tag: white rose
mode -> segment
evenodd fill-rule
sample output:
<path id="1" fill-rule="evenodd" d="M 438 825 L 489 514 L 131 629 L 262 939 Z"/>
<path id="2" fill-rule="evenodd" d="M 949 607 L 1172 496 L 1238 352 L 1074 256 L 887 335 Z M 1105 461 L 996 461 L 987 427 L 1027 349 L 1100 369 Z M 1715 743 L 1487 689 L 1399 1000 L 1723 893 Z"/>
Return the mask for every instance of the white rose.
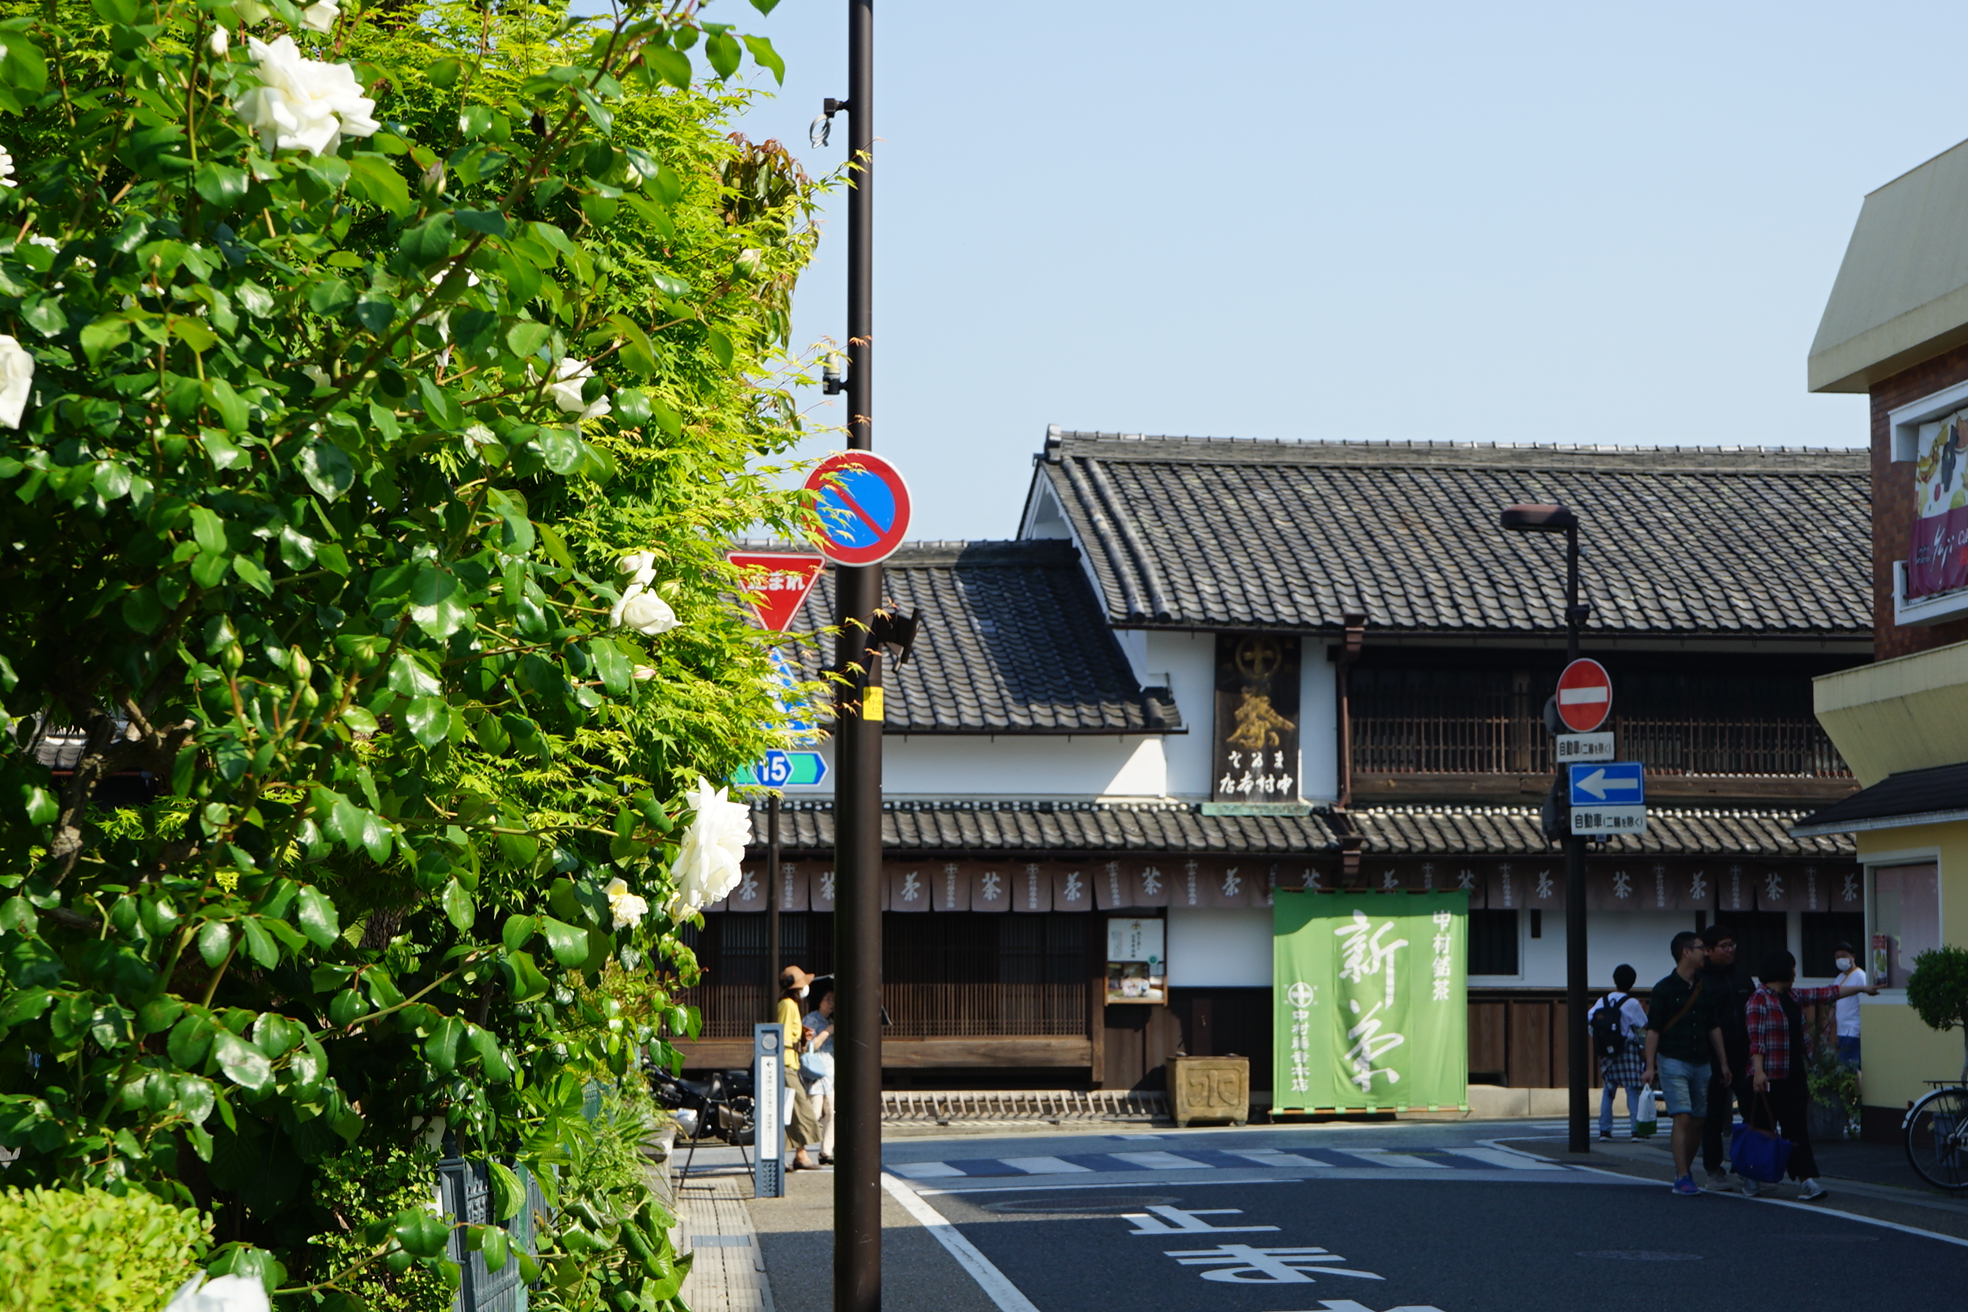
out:
<path id="1" fill-rule="evenodd" d="M 14 180 L 14 163 L 11 155 L 4 146 L 0 146 L 0 186 L 12 187 L 17 185 Z"/>
<path id="2" fill-rule="evenodd" d="M 250 128 L 260 133 L 266 150 L 302 148 L 314 155 L 331 154 L 338 149 L 342 135 L 370 136 L 381 127 L 372 117 L 374 101 L 364 96 L 350 66 L 303 58 L 291 37 L 282 35 L 269 45 L 249 36 L 249 49 L 263 85 L 246 92 L 233 106 Z"/>
<path id="3" fill-rule="evenodd" d="M 558 408 L 565 413 L 576 414 L 583 420 L 607 414 L 612 408 L 607 398 L 602 396 L 590 405 L 582 399 L 582 386 L 584 381 L 594 375 L 589 363 L 571 358 L 562 358 L 556 367 L 556 381 L 549 384 L 548 390 Z"/>
<path id="4" fill-rule="evenodd" d="M 654 679 L 658 672 L 654 667 L 646 665 L 634 665 L 632 673 L 634 679 L 638 681 L 648 681 Z"/>
<path id="5" fill-rule="evenodd" d="M 658 596 L 639 583 L 631 583 L 611 612 L 611 625 L 629 628 L 649 636 L 660 635 L 678 626 L 678 620 L 672 608 Z"/>
<path id="6" fill-rule="evenodd" d="M 302 11 L 301 15 L 304 26 L 318 33 L 331 34 L 342 13 L 334 0 L 320 0 Z"/>
<path id="7" fill-rule="evenodd" d="M 695 812 L 683 838 L 673 871 L 678 887 L 668 906 L 673 917 L 724 899 L 739 882 L 744 851 L 751 838 L 750 807 L 729 801 L 727 789 L 714 789 L 701 775 L 694 790 L 686 794 L 686 804 Z"/>
<path id="8" fill-rule="evenodd" d="M 223 59 L 227 56 L 229 49 L 229 37 L 225 28 L 218 27 L 213 30 L 208 39 L 208 48 L 213 57 Z"/>
<path id="9" fill-rule="evenodd" d="M 10 335 L 0 335 L 0 426 L 18 428 L 26 405 L 30 397 L 35 367 L 33 357 Z"/>
<path id="10" fill-rule="evenodd" d="M 630 576 L 633 583 L 646 586 L 652 582 L 655 574 L 654 565 L 655 556 L 652 552 L 631 553 L 620 562 L 621 571 Z"/>
<path id="11" fill-rule="evenodd" d="M 269 1312 L 270 1303 L 260 1278 L 238 1275 L 224 1275 L 206 1281 L 202 1275 L 195 1275 L 179 1288 L 163 1312 Z"/>
<path id="12" fill-rule="evenodd" d="M 644 899 L 630 892 L 625 881 L 618 877 L 610 881 L 605 890 L 613 920 L 613 929 L 631 928 L 640 923 L 649 908 Z"/>

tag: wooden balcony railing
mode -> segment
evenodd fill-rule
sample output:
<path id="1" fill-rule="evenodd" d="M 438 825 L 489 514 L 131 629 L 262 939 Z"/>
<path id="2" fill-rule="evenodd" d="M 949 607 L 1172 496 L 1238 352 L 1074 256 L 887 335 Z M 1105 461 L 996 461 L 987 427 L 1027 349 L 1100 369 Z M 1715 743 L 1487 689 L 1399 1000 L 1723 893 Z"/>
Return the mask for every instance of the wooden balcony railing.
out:
<path id="1" fill-rule="evenodd" d="M 930 1038 L 1088 1036 L 1088 982 L 1036 983 L 916 984 L 889 982 L 883 986 L 883 1002 L 890 1020 L 883 1032 L 885 1038 Z M 770 1019 L 773 1013 L 761 985 L 715 984 L 682 991 L 681 1002 L 701 1008 L 703 1039 L 749 1039 L 754 1024 Z"/>
<path id="2" fill-rule="evenodd" d="M 1649 775 L 1673 775 L 1850 778 L 1850 771 L 1821 727 L 1813 720 L 1760 718 L 1732 719 L 1641 719 L 1615 716 L 1611 724 L 1621 759 L 1644 761 Z M 1540 722 L 1513 716 L 1356 716 L 1352 718 L 1352 769 L 1360 774 L 1447 773 L 1539 774 L 1552 768 L 1550 739 Z"/>

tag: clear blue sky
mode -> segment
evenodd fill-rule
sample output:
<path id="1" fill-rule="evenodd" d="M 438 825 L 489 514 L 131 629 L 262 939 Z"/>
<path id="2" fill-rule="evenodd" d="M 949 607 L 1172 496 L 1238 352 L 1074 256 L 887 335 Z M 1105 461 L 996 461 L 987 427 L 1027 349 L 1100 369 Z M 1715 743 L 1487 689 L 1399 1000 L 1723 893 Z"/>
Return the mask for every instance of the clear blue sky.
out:
<path id="1" fill-rule="evenodd" d="M 1968 47 L 1968 6 L 1935 3 L 1755 4 L 1168 3 L 1163 0 L 1056 0 L 1053 4 L 916 3 L 877 5 L 876 447 L 902 465 L 916 498 L 915 538 L 1010 537 L 1046 423 L 1115 431 L 1275 438 L 1848 445 L 1866 441 L 1865 399 L 1805 392 L 1805 356 L 1863 194 L 1968 135 L 1944 53 Z M 786 86 L 743 124 L 753 138 L 779 137 L 820 173 L 843 158 L 844 123 L 826 151 L 809 148 L 805 128 L 825 95 L 845 95 L 845 0 L 785 0 L 769 18 L 726 0 L 706 16 L 770 35 L 789 65 Z M 795 302 L 795 342 L 844 335 L 844 196 Z M 822 422 L 841 418 L 815 390 Z"/>

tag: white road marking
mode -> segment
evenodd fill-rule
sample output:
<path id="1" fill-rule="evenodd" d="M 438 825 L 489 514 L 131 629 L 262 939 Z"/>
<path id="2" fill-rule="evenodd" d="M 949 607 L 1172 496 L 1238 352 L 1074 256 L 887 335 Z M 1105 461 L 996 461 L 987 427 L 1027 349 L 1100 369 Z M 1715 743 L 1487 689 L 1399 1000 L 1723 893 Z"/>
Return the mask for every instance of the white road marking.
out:
<path id="1" fill-rule="evenodd" d="M 1141 1152 L 1119 1152 L 1107 1154 L 1117 1159 L 1135 1164 L 1145 1168 L 1161 1170 L 1213 1170 L 1208 1164 L 1181 1157 L 1169 1152 L 1155 1151 Z"/>
<path id="2" fill-rule="evenodd" d="M 1411 1155 L 1376 1149 L 1333 1149 L 1347 1155 L 1358 1157 L 1374 1165 L 1394 1169 L 1452 1170 L 1447 1163 L 1428 1160 Z"/>
<path id="3" fill-rule="evenodd" d="M 1748 1199 L 1742 1201 L 1789 1208 L 1828 1217 L 1833 1216 L 1890 1229 L 1963 1247 L 1968 1247 L 1968 1239 L 1961 1238 L 1875 1218 L 1856 1213 L 1842 1211 L 1822 1205 L 1770 1198 Z"/>
<path id="4" fill-rule="evenodd" d="M 899 1175 L 914 1179 L 963 1177 L 966 1172 L 942 1162 L 922 1162 L 891 1165 L 885 1169 Z"/>
<path id="5" fill-rule="evenodd" d="M 1283 1151 L 1268 1149 L 1257 1149 L 1247 1151 L 1237 1150 L 1234 1155 L 1267 1167 L 1295 1169 L 1307 1167 L 1323 1170 L 1335 1169 L 1330 1163 Z"/>
<path id="6" fill-rule="evenodd" d="M 883 1187 L 920 1223 L 935 1237 L 977 1283 L 982 1290 L 1002 1312 L 1039 1312 L 1036 1306 L 945 1218 L 906 1184 L 885 1171 L 882 1177 Z"/>
<path id="7" fill-rule="evenodd" d="M 1090 1173 L 1092 1168 L 1068 1162 L 1056 1156 L 1032 1156 L 1028 1157 L 1008 1157 L 999 1159 L 1003 1164 L 1036 1174 Z"/>
<path id="8" fill-rule="evenodd" d="M 1515 1170 L 1543 1170 L 1562 1171 L 1566 1169 L 1564 1165 L 1533 1157 L 1488 1147 L 1457 1147 L 1449 1150 L 1460 1156 Z"/>

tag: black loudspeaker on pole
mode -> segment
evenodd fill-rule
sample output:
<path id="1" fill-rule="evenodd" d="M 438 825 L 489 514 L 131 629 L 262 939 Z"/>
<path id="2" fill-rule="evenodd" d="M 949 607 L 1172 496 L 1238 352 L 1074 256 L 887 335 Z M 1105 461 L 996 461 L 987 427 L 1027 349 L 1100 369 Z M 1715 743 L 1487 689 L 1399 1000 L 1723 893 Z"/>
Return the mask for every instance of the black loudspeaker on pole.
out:
<path id="1" fill-rule="evenodd" d="M 882 915 L 880 907 L 882 792 L 880 657 L 871 637 L 881 593 L 881 567 L 838 567 L 836 668 L 844 677 L 836 700 L 836 868 L 838 877 L 835 921 L 837 1114 L 836 1118 L 834 1312 L 877 1312 L 881 1305 L 881 1016 Z M 872 294 L 873 0 L 849 0 L 849 83 L 847 104 L 851 184 L 848 196 L 847 425 L 849 450 L 872 450 Z"/>

